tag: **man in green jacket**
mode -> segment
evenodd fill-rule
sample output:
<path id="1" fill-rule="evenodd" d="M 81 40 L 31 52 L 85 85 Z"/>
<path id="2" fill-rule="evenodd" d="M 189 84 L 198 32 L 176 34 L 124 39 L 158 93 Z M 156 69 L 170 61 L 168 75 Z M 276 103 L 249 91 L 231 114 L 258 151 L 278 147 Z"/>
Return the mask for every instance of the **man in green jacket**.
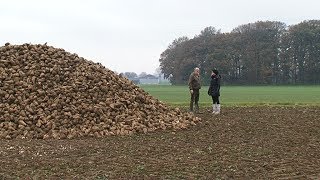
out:
<path id="1" fill-rule="evenodd" d="M 193 112 L 193 104 L 195 104 L 195 112 L 198 113 L 199 113 L 199 107 L 198 103 L 199 99 L 199 89 L 201 89 L 200 78 L 200 70 L 197 66 L 191 74 L 189 78 L 189 82 L 188 83 L 191 96 L 190 105 L 190 111 Z"/>

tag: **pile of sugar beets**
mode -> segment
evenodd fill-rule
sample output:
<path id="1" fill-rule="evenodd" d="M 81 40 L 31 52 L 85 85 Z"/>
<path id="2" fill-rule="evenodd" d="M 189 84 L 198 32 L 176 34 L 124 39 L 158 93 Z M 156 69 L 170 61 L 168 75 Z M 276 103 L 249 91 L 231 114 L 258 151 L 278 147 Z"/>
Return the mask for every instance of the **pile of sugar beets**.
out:
<path id="1" fill-rule="evenodd" d="M 196 117 L 192 114 L 183 112 L 177 108 L 171 108 L 150 95 L 127 79 L 118 75 L 100 64 L 90 61 L 61 49 L 46 45 L 35 44 L 11 45 L 7 43 L 0 48 L 0 138 L 10 139 L 17 138 L 61 139 L 68 138 L 93 137 L 103 137 L 111 135 L 129 135 L 135 133 L 145 133 L 163 129 L 183 129 L 200 122 L 200 118 Z"/>

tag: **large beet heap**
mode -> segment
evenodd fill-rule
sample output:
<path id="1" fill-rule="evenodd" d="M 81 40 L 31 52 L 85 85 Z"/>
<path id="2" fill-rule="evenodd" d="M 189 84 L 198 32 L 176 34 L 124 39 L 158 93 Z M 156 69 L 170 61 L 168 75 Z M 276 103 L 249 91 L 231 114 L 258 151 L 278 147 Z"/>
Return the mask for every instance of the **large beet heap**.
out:
<path id="1" fill-rule="evenodd" d="M 187 113 L 183 113 L 178 109 L 170 108 L 158 100 L 154 98 L 125 78 L 119 76 L 99 64 L 92 62 L 60 49 L 45 45 L 32 45 L 28 44 L 18 45 L 7 44 L 0 48 L 0 138 L 57 138 L 71 138 L 88 136 L 101 137 L 111 135 L 124 135 L 139 132 L 147 132 L 162 129 L 182 129 L 199 122 L 199 118 Z"/>

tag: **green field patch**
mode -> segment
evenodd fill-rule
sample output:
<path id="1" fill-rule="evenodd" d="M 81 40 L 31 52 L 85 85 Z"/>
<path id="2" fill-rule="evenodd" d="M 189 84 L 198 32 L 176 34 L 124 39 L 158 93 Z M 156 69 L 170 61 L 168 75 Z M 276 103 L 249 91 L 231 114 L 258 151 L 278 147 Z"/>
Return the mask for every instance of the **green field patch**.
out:
<path id="1" fill-rule="evenodd" d="M 263 105 L 278 106 L 278 105 L 282 106 L 307 105 L 316 106 L 320 106 L 320 86 L 221 86 L 221 94 L 220 101 L 223 106 L 259 106 Z M 161 101 L 166 103 L 172 106 L 188 106 L 190 97 L 188 87 L 186 86 L 157 85 L 156 85 L 141 85 L 140 87 L 142 88 L 151 95 L 157 98 Z M 203 86 L 200 91 L 200 106 L 209 106 L 213 103 L 211 101 L 211 96 L 207 95 L 208 86 Z"/>

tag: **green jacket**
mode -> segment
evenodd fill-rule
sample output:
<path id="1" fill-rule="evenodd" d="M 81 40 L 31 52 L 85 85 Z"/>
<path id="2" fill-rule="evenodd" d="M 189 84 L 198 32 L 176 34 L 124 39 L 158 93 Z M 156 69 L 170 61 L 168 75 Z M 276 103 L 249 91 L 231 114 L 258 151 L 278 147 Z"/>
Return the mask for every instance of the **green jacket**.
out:
<path id="1" fill-rule="evenodd" d="M 189 78 L 189 83 L 188 81 L 189 89 L 192 90 L 196 90 L 201 89 L 200 78 L 200 76 L 199 75 L 195 75 L 194 72 L 192 73 L 191 74 Z"/>

